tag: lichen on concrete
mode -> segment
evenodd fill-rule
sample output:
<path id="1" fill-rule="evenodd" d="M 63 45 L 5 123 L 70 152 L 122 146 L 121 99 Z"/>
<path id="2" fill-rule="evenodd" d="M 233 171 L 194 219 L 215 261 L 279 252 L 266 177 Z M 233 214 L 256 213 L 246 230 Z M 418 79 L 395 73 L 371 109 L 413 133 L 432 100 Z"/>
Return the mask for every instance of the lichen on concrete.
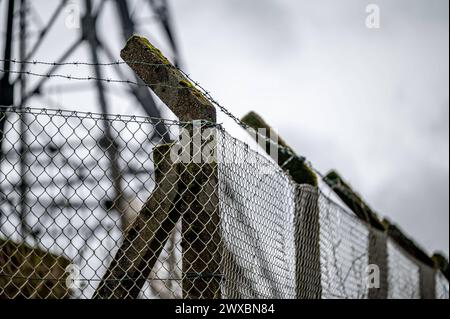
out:
<path id="1" fill-rule="evenodd" d="M 23 243 L 17 243 L 10 240 L 6 240 L 0 239 L 0 299 L 7 298 L 33 298 L 37 299 L 50 298 L 70 298 L 69 291 L 64 282 L 68 274 L 65 269 L 71 262 L 64 257 L 56 255 L 39 248 L 35 248 Z M 26 278 L 34 278 L 34 280 L 29 280 Z"/>
<path id="2" fill-rule="evenodd" d="M 447 258 L 441 253 L 437 252 L 435 252 L 432 256 L 431 258 L 434 263 L 436 269 L 439 269 L 444 275 L 447 279 L 448 281 L 449 279 L 449 262 Z"/>
<path id="3" fill-rule="evenodd" d="M 164 56 L 160 50 L 153 46 L 147 38 L 136 35 L 134 35 L 127 41 L 137 41 L 141 43 L 153 54 L 158 57 L 162 64 L 171 65 L 170 61 Z"/>
<path id="4" fill-rule="evenodd" d="M 126 45 L 121 52 L 121 56 L 136 73 L 171 110 L 181 121 L 204 120 L 211 122 L 216 122 L 216 113 L 215 108 L 207 98 L 183 75 L 181 71 L 175 68 L 164 55 L 145 38 L 135 35 L 129 39 Z"/>

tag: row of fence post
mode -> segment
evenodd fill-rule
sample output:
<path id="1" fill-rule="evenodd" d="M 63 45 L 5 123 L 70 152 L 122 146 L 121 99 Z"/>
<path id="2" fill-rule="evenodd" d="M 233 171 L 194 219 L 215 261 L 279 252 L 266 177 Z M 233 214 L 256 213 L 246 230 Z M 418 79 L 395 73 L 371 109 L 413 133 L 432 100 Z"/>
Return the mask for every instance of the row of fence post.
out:
<path id="1" fill-rule="evenodd" d="M 156 147 L 153 154 L 155 165 L 156 187 L 141 210 L 138 217 L 125 236 L 123 243 L 96 291 L 94 298 L 136 298 L 179 218 L 182 224 L 182 289 L 184 298 L 221 298 L 221 261 L 226 253 L 220 239 L 220 214 L 219 210 L 217 164 L 214 160 L 208 164 L 184 163 L 175 163 L 169 158 L 176 142 Z M 309 169 L 302 158 L 298 156 L 275 134 L 269 134 L 282 148 L 278 149 L 278 165 L 297 183 L 295 206 L 296 298 L 322 298 L 320 246 L 319 194 L 317 178 L 314 172 Z M 183 122 L 216 123 L 215 107 L 154 47 L 144 37 L 132 36 L 120 55 L 136 73 L 173 112 Z M 368 297 L 372 299 L 388 298 L 388 238 L 398 239 L 392 225 L 386 226 L 369 207 L 336 173 L 332 171 L 324 180 L 354 213 L 369 226 L 368 250 L 369 264 L 376 264 L 380 270 L 380 287 L 368 289 Z M 417 261 L 420 271 L 420 290 L 422 298 L 434 298 L 435 270 L 430 258 L 417 254 L 418 248 L 410 245 L 415 252 L 414 257 L 421 256 Z M 273 129 L 252 111 L 242 120 L 256 130 L 260 128 Z M 190 146 L 190 156 L 194 157 L 206 146 L 202 143 L 200 147 Z M 187 124 L 183 127 L 193 136 L 193 125 Z M 289 155 L 285 151 L 286 147 L 290 150 Z M 268 142 L 266 151 L 271 148 Z M 405 240 L 396 240 L 401 244 Z"/>
<path id="2" fill-rule="evenodd" d="M 183 297 L 188 299 L 209 298 L 220 298 L 220 284 L 221 280 L 220 267 L 222 251 L 219 231 L 220 219 L 218 200 L 217 164 L 213 161 L 206 163 L 196 163 L 192 160 L 186 163 L 175 163 L 170 159 L 177 146 L 176 142 L 156 147 L 154 153 L 156 187 L 143 207 L 134 223 L 125 235 L 125 239 L 93 297 L 98 298 L 136 298 L 143 286 L 161 251 L 179 219 L 181 218 L 182 232 L 181 238 L 182 256 L 182 287 Z M 193 85 L 154 47 L 145 38 L 133 36 L 122 51 L 121 56 L 135 72 L 172 111 L 184 123 L 200 123 L 202 133 L 207 127 L 204 123 L 216 123 L 216 110 L 205 97 L 194 89 Z M 187 145 L 190 159 L 200 155 L 206 145 L 214 150 L 215 145 L 203 140 L 200 145 Z M 181 129 L 186 130 L 189 136 L 193 136 L 194 125 L 186 124 Z"/>
<path id="3" fill-rule="evenodd" d="M 297 289 L 296 294 L 297 298 L 321 298 L 320 237 L 319 207 L 311 204 L 318 202 L 317 180 L 314 172 L 309 169 L 302 159 L 290 148 L 286 144 L 261 117 L 254 112 L 250 112 L 241 120 L 255 130 L 263 128 L 270 132 L 270 136 L 282 146 L 289 149 L 290 157 L 283 154 L 278 154 L 278 164 L 293 180 L 297 184 L 295 217 L 296 249 L 296 273 Z M 379 272 L 379 283 L 373 287 L 368 286 L 368 299 L 385 299 L 389 297 L 388 239 L 391 238 L 410 258 L 417 266 L 419 270 L 419 287 L 421 299 L 436 299 L 436 273 L 437 269 L 436 263 L 411 240 L 404 235 L 396 226 L 391 224 L 386 220 L 380 221 L 377 215 L 348 184 L 344 182 L 337 172 L 332 171 L 323 179 L 335 193 L 369 229 L 368 242 L 368 265 L 377 265 Z M 269 148 L 266 144 L 266 150 L 269 154 Z"/>

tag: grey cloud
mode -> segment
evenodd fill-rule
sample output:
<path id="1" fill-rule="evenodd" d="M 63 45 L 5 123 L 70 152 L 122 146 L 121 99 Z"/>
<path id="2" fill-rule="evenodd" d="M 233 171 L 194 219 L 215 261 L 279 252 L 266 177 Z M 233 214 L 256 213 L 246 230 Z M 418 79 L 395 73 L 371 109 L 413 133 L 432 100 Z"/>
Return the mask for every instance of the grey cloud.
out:
<path id="1" fill-rule="evenodd" d="M 184 25 L 182 41 L 189 55 L 189 66 L 194 72 L 201 72 L 204 83 L 209 83 L 211 90 L 235 113 L 240 115 L 251 109 L 258 111 L 283 133 L 283 137 L 300 153 L 307 156 L 323 171 L 336 167 L 366 197 L 372 206 L 395 221 L 428 250 L 440 249 L 448 253 L 448 155 L 448 0 L 379 0 L 370 2 L 380 5 L 382 28 L 376 31 L 365 29 L 365 7 L 369 2 L 354 0 L 286 1 L 282 0 L 228 1 L 207 2 L 208 14 L 198 11 L 207 1 L 196 0 L 186 16 L 183 10 L 178 11 Z M 196 25 L 194 35 L 190 21 L 198 17 L 220 29 L 219 33 L 210 32 L 200 25 Z M 221 41 L 229 41 L 237 50 L 223 52 L 214 50 Z M 209 40 L 196 50 L 194 37 L 200 33 Z M 209 75 L 204 69 L 203 61 L 210 61 Z M 177 1 L 173 5 L 177 13 Z"/>

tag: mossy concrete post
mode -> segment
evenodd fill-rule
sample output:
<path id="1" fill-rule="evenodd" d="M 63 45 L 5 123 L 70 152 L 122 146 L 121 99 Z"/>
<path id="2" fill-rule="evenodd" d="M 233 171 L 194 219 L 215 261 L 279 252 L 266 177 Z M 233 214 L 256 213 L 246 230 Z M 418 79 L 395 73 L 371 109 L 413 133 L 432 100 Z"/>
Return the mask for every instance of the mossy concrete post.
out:
<path id="1" fill-rule="evenodd" d="M 379 270 L 379 288 L 373 287 L 368 287 L 368 299 L 386 299 L 388 296 L 388 265 L 387 236 L 383 223 L 379 220 L 378 216 L 365 202 L 336 171 L 331 171 L 325 176 L 324 181 L 335 193 L 353 212 L 357 217 L 365 222 L 369 228 L 368 245 L 368 261 L 369 265 L 376 265 Z"/>
<path id="2" fill-rule="evenodd" d="M 387 299 L 389 287 L 388 286 L 388 255 L 387 246 L 388 238 L 386 233 L 372 227 L 370 227 L 369 230 L 368 257 L 369 261 L 368 260 L 369 265 L 376 265 L 379 270 L 379 287 L 368 287 L 368 299 Z"/>
<path id="3" fill-rule="evenodd" d="M 218 207 L 218 192 L 217 169 L 215 159 L 206 163 L 200 155 L 200 163 L 195 160 L 206 145 L 214 152 L 215 148 L 214 142 L 200 140 L 199 144 L 193 134 L 195 129 L 193 125 L 188 124 L 184 128 L 192 138 L 188 144 L 190 158 L 187 162 L 183 160 L 180 166 L 180 180 L 178 184 L 178 191 L 180 198 L 177 208 L 182 216 L 182 258 L 183 278 L 182 283 L 183 297 L 188 299 L 207 298 L 219 298 L 221 277 L 219 269 L 222 257 L 220 235 L 220 223 Z M 190 81 L 163 56 L 147 39 L 137 36 L 132 36 L 128 41 L 125 47 L 121 52 L 121 56 L 135 72 L 169 108 L 182 122 L 201 123 L 200 136 L 205 131 L 208 123 L 216 123 L 216 109 L 203 94 L 194 87 Z"/>
<path id="4" fill-rule="evenodd" d="M 178 184 L 179 178 L 177 166 L 171 161 L 170 152 L 174 144 L 165 144 L 154 147 L 153 154 L 155 169 L 155 188 L 141 209 L 135 221 L 125 234 L 123 243 L 116 254 L 98 287 L 94 295 L 94 299 L 114 299 L 137 298 L 144 284 L 157 260 L 177 221 L 180 217 L 180 213 L 175 207 L 178 196 Z"/>
<path id="5" fill-rule="evenodd" d="M 295 209 L 296 213 L 294 218 L 295 232 L 296 276 L 296 297 L 300 299 L 320 299 L 322 294 L 321 285 L 320 248 L 320 221 L 318 200 L 319 196 L 317 186 L 317 178 L 315 174 L 306 164 L 304 160 L 295 154 L 295 153 L 273 129 L 255 112 L 251 112 L 242 118 L 242 121 L 256 132 L 260 129 L 265 129 L 266 136 L 271 140 L 267 140 L 264 146 L 266 152 L 270 155 L 271 144 L 276 143 L 283 148 L 277 147 L 277 160 L 278 164 L 293 180 L 296 184 L 295 195 Z M 255 132 L 248 132 L 253 135 Z M 290 152 L 285 152 L 286 148 Z"/>
<path id="6" fill-rule="evenodd" d="M 436 269 L 437 269 L 442 272 L 442 273 L 449 281 L 449 263 L 447 259 L 442 253 L 438 252 L 434 252 L 431 258 L 434 263 Z"/>
<path id="7" fill-rule="evenodd" d="M 296 199 L 295 203 L 296 214 L 294 220 L 295 230 L 296 262 L 296 280 L 297 284 L 296 295 L 297 299 L 321 299 L 322 294 L 321 277 L 320 250 L 320 223 L 319 200 L 319 194 L 316 187 L 306 184 L 296 185 Z"/>
<path id="8" fill-rule="evenodd" d="M 421 299 L 436 299 L 436 269 L 433 268 L 420 262 L 418 264 L 419 268 L 420 284 L 420 293 Z"/>

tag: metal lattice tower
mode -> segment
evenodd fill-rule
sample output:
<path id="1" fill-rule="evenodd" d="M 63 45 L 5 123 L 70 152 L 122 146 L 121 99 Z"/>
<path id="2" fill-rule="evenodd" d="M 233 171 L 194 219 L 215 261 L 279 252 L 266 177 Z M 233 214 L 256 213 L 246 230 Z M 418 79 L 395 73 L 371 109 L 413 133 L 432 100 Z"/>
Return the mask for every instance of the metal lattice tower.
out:
<path id="1" fill-rule="evenodd" d="M 91 100 L 96 108 L 90 111 L 105 114 L 112 113 L 111 103 L 115 92 L 99 80 L 85 84 L 71 83 L 64 85 L 50 77 L 32 78 L 23 73 L 17 74 L 12 71 L 26 72 L 29 65 L 17 63 L 14 60 L 29 61 L 41 60 L 49 50 L 56 56 L 42 73 L 50 75 L 62 73 L 63 64 L 78 61 L 74 56 L 74 51 L 83 50 L 87 54 L 81 61 L 90 63 L 83 71 L 96 78 L 107 78 L 106 71 L 114 72 L 114 76 L 119 79 L 127 78 L 139 83 L 143 83 L 134 73 L 116 64 L 106 70 L 100 66 L 103 62 L 118 61 L 118 50 L 111 45 L 115 40 L 121 47 L 131 35 L 138 33 L 149 34 L 148 24 L 153 22 L 153 27 L 156 31 L 155 37 L 159 39 L 175 65 L 180 65 L 180 59 L 171 22 L 171 17 L 166 0 L 60 0 L 51 2 L 22 0 L 0 0 L 0 26 L 2 30 L 3 46 L 0 51 L 1 67 L 4 71 L 0 74 L 0 163 L 7 157 L 6 153 L 2 144 L 8 113 L 2 111 L 1 107 L 12 107 L 21 108 L 28 107 L 33 101 L 45 101 L 45 107 L 61 109 L 71 108 L 55 100 L 55 96 L 67 93 L 63 90 L 77 90 L 77 94 L 92 94 Z M 124 174 L 136 175 L 140 173 L 130 168 L 120 169 L 118 162 L 118 146 L 111 130 L 109 123 L 106 119 L 103 123 L 103 135 L 98 142 L 110 162 L 111 179 L 114 184 L 108 198 L 104 199 L 105 208 L 121 211 Z M 20 196 L 21 202 L 17 212 L 22 222 L 22 234 L 25 239 L 34 234 L 27 224 L 27 193 L 30 189 L 27 174 L 27 152 L 30 152 L 30 144 L 27 140 L 27 117 L 24 116 L 21 123 L 20 138 L 21 181 L 15 186 L 15 190 Z M 134 85 L 123 83 L 123 98 L 133 103 L 132 113 L 145 115 L 153 119 L 162 118 L 163 115 L 149 89 L 143 85 Z M 170 139 L 169 131 L 162 121 L 154 120 L 154 131 L 149 132 L 149 143 L 154 139 L 164 142 Z M 61 22 L 68 18 L 69 14 L 79 26 L 71 30 L 58 30 L 61 26 Z M 100 20 L 115 25 L 115 32 L 99 28 Z M 74 35 L 75 41 L 66 39 L 63 32 L 69 32 Z M 63 152 L 54 145 L 55 152 Z M 42 151 L 50 146 L 43 144 Z"/>
<path id="2" fill-rule="evenodd" d="M 167 44 L 167 48 L 171 50 L 171 55 L 174 63 L 178 65 L 180 60 L 177 47 L 171 25 L 170 13 L 168 9 L 167 0 L 149 0 L 145 1 L 133 0 L 80 0 L 76 2 L 65 0 L 57 1 L 55 7 L 50 10 L 51 14 L 47 22 L 42 22 L 36 7 L 40 2 L 25 0 L 2 0 L 0 5 L 8 9 L 1 13 L 4 31 L 4 49 L 0 56 L 4 58 L 3 70 L 10 70 L 12 66 L 9 60 L 13 57 L 29 61 L 33 61 L 40 50 L 45 49 L 47 36 L 52 32 L 52 28 L 56 28 L 55 22 L 66 14 L 68 6 L 77 5 L 80 11 L 80 26 L 77 31 L 79 33 L 77 39 L 69 45 L 65 45 L 63 38 L 56 49 L 60 55 L 55 62 L 62 63 L 69 61 L 74 51 L 83 46 L 88 49 L 91 62 L 95 64 L 101 61 L 101 56 L 112 59 L 118 56 L 116 52 L 111 50 L 109 44 L 112 35 L 123 44 L 133 33 L 145 32 L 145 26 L 134 17 L 137 11 L 147 11 L 149 16 L 143 19 L 145 25 L 151 19 L 160 25 L 160 35 Z M 26 78 L 18 76 L 17 78 L 7 72 L 1 75 L 0 84 L 0 106 L 19 106 L 28 102 L 34 97 L 46 95 L 45 85 L 51 80 L 44 78 L 35 85 L 25 89 Z M 160 113 L 152 96 L 147 88 L 130 86 L 129 94 L 133 96 L 140 107 L 144 110 L 145 114 L 151 117 L 160 117 Z M 100 19 L 117 22 L 121 32 L 103 35 L 97 27 Z M 99 83 L 96 87 L 99 110 L 106 114 L 109 110 L 105 88 Z M 46 74 L 53 74 L 59 70 L 61 65 L 55 65 L 47 70 Z M 94 64 L 92 74 L 102 76 L 102 70 Z M 116 12 L 116 16 L 110 17 L 111 10 L 105 10 L 106 3 Z M 158 125 L 157 130 L 160 135 L 164 136 L 166 129 Z M 14 90 L 24 86 L 23 96 Z M 117 73 L 123 76 L 123 72 L 118 68 Z M 35 33 L 35 37 L 30 37 L 28 33 Z M 35 20 L 40 21 L 38 26 Z"/>

